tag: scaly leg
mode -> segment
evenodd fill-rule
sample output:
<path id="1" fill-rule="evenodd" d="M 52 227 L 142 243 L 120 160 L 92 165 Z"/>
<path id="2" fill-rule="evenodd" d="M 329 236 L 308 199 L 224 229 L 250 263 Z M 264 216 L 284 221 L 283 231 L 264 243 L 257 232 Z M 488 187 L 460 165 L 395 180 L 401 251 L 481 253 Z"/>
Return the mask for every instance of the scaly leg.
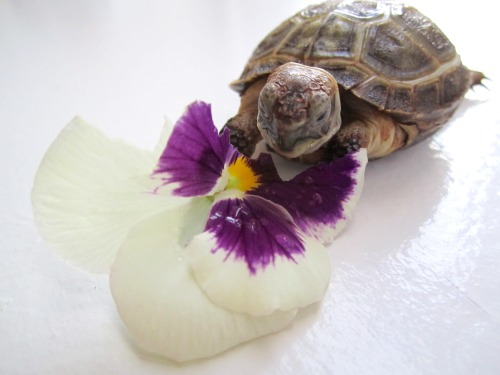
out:
<path id="1" fill-rule="evenodd" d="M 334 158 L 338 158 L 350 153 L 355 152 L 362 148 L 368 148 L 372 135 L 369 127 L 365 126 L 361 121 L 354 121 L 347 125 L 342 127 L 334 136 L 327 146 Z"/>
<path id="2" fill-rule="evenodd" d="M 224 128 L 228 128 L 230 131 L 230 141 L 238 150 L 240 152 L 249 157 L 254 153 L 256 144 L 262 140 L 262 136 L 257 126 L 258 104 L 259 95 L 261 90 L 267 81 L 267 77 L 264 77 L 250 85 L 242 96 L 239 110 L 237 114 L 226 123 Z"/>
<path id="3" fill-rule="evenodd" d="M 345 154 L 355 152 L 361 148 L 366 148 L 369 159 L 381 158 L 405 146 L 407 142 L 408 135 L 404 128 L 397 122 L 392 119 L 389 115 L 379 112 L 374 111 L 372 117 L 354 121 L 342 126 L 339 131 L 328 144 L 328 148 L 333 158 L 338 158 L 344 156 Z"/>
<path id="4" fill-rule="evenodd" d="M 261 134 L 256 125 L 257 111 L 248 111 L 244 113 L 239 113 L 233 118 L 229 119 L 224 128 L 228 128 L 230 132 L 230 141 L 232 145 L 238 149 L 238 151 L 248 157 L 250 157 L 254 152 L 256 144 L 262 139 Z"/>

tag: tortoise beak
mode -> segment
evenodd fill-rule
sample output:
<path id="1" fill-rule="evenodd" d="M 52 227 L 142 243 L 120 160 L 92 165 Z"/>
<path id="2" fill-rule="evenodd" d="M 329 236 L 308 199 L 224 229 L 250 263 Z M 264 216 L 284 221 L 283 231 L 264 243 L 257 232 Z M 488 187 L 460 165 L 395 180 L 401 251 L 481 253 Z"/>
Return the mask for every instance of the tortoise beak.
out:
<path id="1" fill-rule="evenodd" d="M 295 158 L 308 153 L 312 151 L 316 150 L 316 146 L 320 140 L 316 138 L 308 137 L 297 139 L 293 137 L 289 136 L 284 136 L 276 139 L 272 139 L 272 141 L 268 143 L 273 150 L 280 155 L 286 158 L 291 159 Z"/>
<path id="2" fill-rule="evenodd" d="M 270 146 L 279 154 L 286 157 L 291 158 L 301 155 L 299 154 L 301 153 L 297 153 L 295 149 L 295 142 L 287 139 L 279 139 Z"/>

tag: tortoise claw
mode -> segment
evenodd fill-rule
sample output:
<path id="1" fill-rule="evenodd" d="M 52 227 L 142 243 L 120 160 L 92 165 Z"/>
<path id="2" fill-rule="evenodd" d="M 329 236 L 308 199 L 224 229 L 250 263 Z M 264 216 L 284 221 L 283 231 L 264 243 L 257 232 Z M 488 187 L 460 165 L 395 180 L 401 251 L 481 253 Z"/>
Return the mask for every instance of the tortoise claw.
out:
<path id="1" fill-rule="evenodd" d="M 353 153 L 357 151 L 362 148 L 366 148 L 369 142 L 367 133 L 365 129 L 361 128 L 357 127 L 351 127 L 348 129 L 343 129 L 336 135 L 333 138 L 328 145 L 329 150 L 334 158 L 339 158 L 345 156 L 346 154 Z"/>
<path id="2" fill-rule="evenodd" d="M 229 119 L 221 131 L 222 132 L 227 128 L 230 132 L 230 141 L 233 146 L 237 148 L 239 152 L 248 157 L 252 155 L 255 149 L 255 146 L 259 139 L 249 128 L 239 127 L 236 117 Z M 260 136 L 260 132 L 258 135 Z"/>

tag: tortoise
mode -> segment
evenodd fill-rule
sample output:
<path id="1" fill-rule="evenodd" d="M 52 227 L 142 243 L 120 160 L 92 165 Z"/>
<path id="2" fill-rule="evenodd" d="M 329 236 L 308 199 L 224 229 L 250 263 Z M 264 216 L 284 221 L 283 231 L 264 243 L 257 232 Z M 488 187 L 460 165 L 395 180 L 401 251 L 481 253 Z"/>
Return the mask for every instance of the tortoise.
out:
<path id="1" fill-rule="evenodd" d="M 258 149 L 257 145 L 264 140 L 268 147 L 286 158 L 311 163 L 334 159 L 366 147 L 369 159 L 379 158 L 418 142 L 436 131 L 453 115 L 469 88 L 480 83 L 485 75 L 465 67 L 451 42 L 433 22 L 413 7 L 394 1 L 335 0 L 308 7 L 285 21 L 263 39 L 254 51 L 238 80 L 229 85 L 241 95 L 240 111 L 226 123 L 232 144 L 249 157 Z"/>

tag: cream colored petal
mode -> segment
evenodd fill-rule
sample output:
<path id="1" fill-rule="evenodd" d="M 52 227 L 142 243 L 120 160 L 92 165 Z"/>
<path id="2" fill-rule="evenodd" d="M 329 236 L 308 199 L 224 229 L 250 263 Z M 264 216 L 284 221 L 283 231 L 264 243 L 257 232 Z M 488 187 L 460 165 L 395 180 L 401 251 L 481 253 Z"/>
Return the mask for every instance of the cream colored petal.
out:
<path id="1" fill-rule="evenodd" d="M 93 272 L 107 272 L 115 256 L 117 250 L 131 226 L 143 219 L 158 212 L 180 204 L 183 200 L 148 193 L 148 176 L 156 162 L 152 152 L 143 151 L 122 142 L 109 139 L 98 130 L 77 116 L 67 126 L 50 147 L 42 161 L 36 175 L 32 192 L 32 201 L 35 219 L 43 236 L 58 254 L 76 265 Z"/>
<path id="2" fill-rule="evenodd" d="M 253 274 L 249 271 L 247 263 L 242 259 L 237 259 L 221 249 L 217 251 L 212 251 L 216 247 L 216 239 L 212 233 L 204 232 L 194 238 L 188 246 L 187 251 L 194 276 L 200 286 L 215 304 L 233 311 L 258 316 L 267 315 L 277 311 L 286 311 L 301 308 L 321 300 L 329 284 L 331 269 L 328 255 L 322 244 L 312 238 L 305 238 L 304 243 L 306 250 L 303 254 L 295 255 L 293 261 L 284 257 L 277 256 L 273 263 Z"/>
<path id="3" fill-rule="evenodd" d="M 119 313 L 131 336 L 139 347 L 147 351 L 179 362 L 212 356 L 238 344 L 279 330 L 288 325 L 295 315 L 295 311 L 283 313 L 279 312 L 268 316 L 256 318 L 246 314 L 231 312 L 214 304 L 198 286 L 187 263 L 185 250 L 179 242 L 183 242 L 185 238 L 179 240 L 179 228 L 171 223 L 173 217 L 180 216 L 185 217 L 188 223 L 193 216 L 180 212 L 184 209 L 178 209 L 159 214 L 143 222 L 132 230 L 120 250 L 113 265 L 110 277 L 111 288 Z M 191 209 L 192 213 L 204 211 L 197 209 Z"/>
<path id="4" fill-rule="evenodd" d="M 204 232 L 194 237 L 186 249 L 194 276 L 202 288 L 213 302 L 230 310 L 257 316 L 267 315 L 277 310 L 284 311 L 300 308 L 319 301 L 323 296 L 330 279 L 330 262 L 325 247 L 318 241 L 308 237 L 296 226 L 286 210 L 270 201 L 257 196 L 246 195 L 241 198 L 221 195 L 213 204 Z"/>
<path id="5" fill-rule="evenodd" d="M 158 141 L 155 147 L 154 152 L 154 160 L 156 166 L 156 163 L 160 158 L 167 144 L 169 138 L 173 130 L 173 124 L 169 119 L 165 117 L 164 122 L 164 124 Z"/>

